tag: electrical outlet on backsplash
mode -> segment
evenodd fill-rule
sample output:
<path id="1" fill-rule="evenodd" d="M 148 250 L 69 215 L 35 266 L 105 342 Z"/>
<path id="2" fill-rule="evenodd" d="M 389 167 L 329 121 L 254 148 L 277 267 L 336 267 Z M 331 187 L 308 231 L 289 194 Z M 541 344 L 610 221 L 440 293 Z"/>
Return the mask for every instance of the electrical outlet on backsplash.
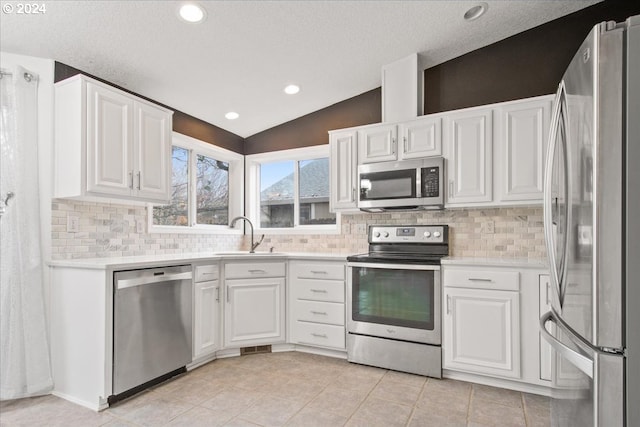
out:
<path id="1" fill-rule="evenodd" d="M 367 252 L 367 230 L 369 225 L 384 224 L 396 225 L 429 224 L 449 224 L 450 255 L 469 257 L 546 259 L 541 207 L 518 207 L 514 208 L 453 209 L 439 211 L 342 214 L 340 234 L 298 234 L 266 235 L 264 247 L 276 247 L 278 252 L 312 252 L 351 254 Z M 147 224 L 147 211 L 145 206 L 134 206 L 60 199 L 54 199 L 52 203 L 52 258 L 59 259 L 105 257 L 244 250 L 248 248 L 245 236 L 222 234 L 148 233 L 145 226 L 140 233 L 140 224 Z M 67 233 L 67 217 L 70 215 L 79 217 L 78 232 Z M 493 223 L 493 234 L 484 224 Z"/>

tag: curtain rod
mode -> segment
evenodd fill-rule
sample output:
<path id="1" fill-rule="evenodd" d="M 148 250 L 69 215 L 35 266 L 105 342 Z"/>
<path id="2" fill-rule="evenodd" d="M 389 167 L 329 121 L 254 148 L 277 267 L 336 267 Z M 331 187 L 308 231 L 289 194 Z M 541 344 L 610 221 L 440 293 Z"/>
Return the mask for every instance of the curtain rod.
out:
<path id="1" fill-rule="evenodd" d="M 27 72 L 24 72 L 23 76 L 24 78 L 27 82 L 31 82 L 33 79 L 34 78 L 32 74 Z M 11 72 L 3 70 L 0 70 L 0 79 L 4 76 L 11 76 L 14 74 Z"/>

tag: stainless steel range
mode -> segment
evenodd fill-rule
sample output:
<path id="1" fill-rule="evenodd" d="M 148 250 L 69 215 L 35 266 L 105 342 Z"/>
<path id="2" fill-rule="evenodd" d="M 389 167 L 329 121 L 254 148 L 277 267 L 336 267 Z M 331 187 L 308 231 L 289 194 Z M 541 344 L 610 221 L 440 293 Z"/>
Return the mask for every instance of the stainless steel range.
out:
<path id="1" fill-rule="evenodd" d="M 347 257 L 348 277 L 347 283 L 348 325 L 347 345 L 348 361 L 439 378 L 442 374 L 441 349 L 441 286 L 440 259 L 448 254 L 448 226 L 444 225 L 429 226 L 369 226 L 369 253 Z"/>

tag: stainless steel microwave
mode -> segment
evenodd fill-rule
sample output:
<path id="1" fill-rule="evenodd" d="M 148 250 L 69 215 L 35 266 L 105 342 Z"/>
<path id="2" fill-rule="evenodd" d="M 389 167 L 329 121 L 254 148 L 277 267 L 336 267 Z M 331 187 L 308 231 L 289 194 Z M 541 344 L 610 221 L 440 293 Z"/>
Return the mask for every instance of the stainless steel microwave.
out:
<path id="1" fill-rule="evenodd" d="M 444 157 L 430 157 L 421 159 L 367 164 L 358 166 L 358 209 L 370 212 L 379 212 L 387 210 L 443 209 L 444 203 L 443 185 L 444 181 Z"/>

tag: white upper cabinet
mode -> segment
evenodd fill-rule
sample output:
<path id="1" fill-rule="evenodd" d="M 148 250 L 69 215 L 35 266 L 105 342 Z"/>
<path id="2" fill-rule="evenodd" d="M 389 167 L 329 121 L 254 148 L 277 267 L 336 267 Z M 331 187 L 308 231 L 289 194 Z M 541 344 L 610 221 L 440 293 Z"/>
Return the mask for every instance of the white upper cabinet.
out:
<path id="1" fill-rule="evenodd" d="M 441 116 L 424 116 L 417 119 L 396 124 L 387 124 L 368 126 L 359 129 L 357 134 L 358 140 L 358 164 L 361 164 L 436 156 L 442 155 Z"/>
<path id="2" fill-rule="evenodd" d="M 401 145 L 399 159 L 410 159 L 431 156 L 438 156 L 442 154 L 441 116 L 425 116 L 413 121 L 405 122 L 398 125 L 399 140 Z"/>
<path id="3" fill-rule="evenodd" d="M 365 127 L 359 130 L 357 134 L 358 142 L 358 164 L 370 163 L 388 161 L 392 161 L 397 159 L 397 128 L 396 124 L 384 124 Z"/>
<path id="4" fill-rule="evenodd" d="M 87 110 L 87 191 L 105 194 L 130 196 L 133 177 L 132 165 L 133 161 L 133 142 L 134 138 L 133 119 L 134 101 L 130 97 L 100 85 L 86 82 Z M 56 112 L 57 116 L 63 112 Z"/>
<path id="5" fill-rule="evenodd" d="M 136 119 L 135 124 L 137 144 L 136 162 L 133 169 L 137 171 L 136 179 L 137 185 L 137 196 L 148 199 L 157 199 L 162 200 L 166 199 L 169 192 L 171 173 L 171 143 L 172 121 L 171 115 L 149 104 L 135 102 Z M 167 140 L 169 149 L 165 149 Z"/>
<path id="6" fill-rule="evenodd" d="M 172 111 L 165 109 L 85 76 L 77 75 L 56 84 L 55 141 L 55 197 L 84 198 L 103 197 L 147 202 L 168 203 L 170 196 Z"/>
<path id="7" fill-rule="evenodd" d="M 472 205 L 479 202 L 492 202 L 492 146 L 493 142 L 492 117 L 492 108 L 476 109 L 445 115 L 444 144 L 445 148 L 447 183 L 448 187 L 446 205 Z"/>
<path id="8" fill-rule="evenodd" d="M 346 210 L 357 210 L 357 186 L 356 182 L 357 176 L 357 134 L 356 130 L 343 130 L 345 131 L 330 132 L 330 208 L 332 212 Z"/>
<path id="9" fill-rule="evenodd" d="M 515 202 L 528 203 L 541 203 L 543 195 L 543 179 L 546 142 L 549 128 L 551 101 L 550 97 L 542 97 L 537 99 L 514 102 L 505 104 L 496 109 L 495 156 L 496 161 L 494 178 L 496 183 L 496 201 L 511 205 Z"/>

